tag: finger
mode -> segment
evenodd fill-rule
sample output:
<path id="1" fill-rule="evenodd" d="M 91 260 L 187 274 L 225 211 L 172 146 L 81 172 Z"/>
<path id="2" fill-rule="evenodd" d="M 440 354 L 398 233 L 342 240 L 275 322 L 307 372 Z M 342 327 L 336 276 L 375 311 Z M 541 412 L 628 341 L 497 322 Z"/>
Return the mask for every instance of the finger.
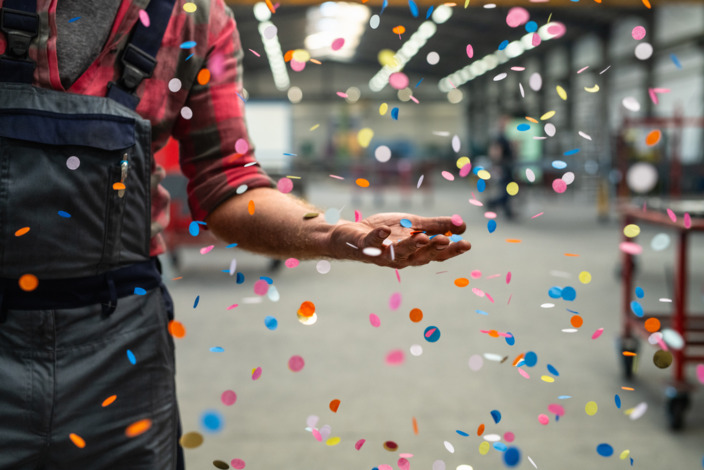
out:
<path id="1" fill-rule="evenodd" d="M 430 244 L 430 239 L 425 233 L 417 233 L 403 239 L 394 245 L 395 258 L 402 260 L 408 258 L 418 250 Z"/>
<path id="2" fill-rule="evenodd" d="M 382 226 L 384 227 L 378 227 L 371 231 L 364 237 L 363 244 L 360 248 L 373 247 L 383 249 L 384 242 L 388 237 L 391 233 L 391 229 L 388 227 Z"/>
<path id="3" fill-rule="evenodd" d="M 421 265 L 426 264 L 432 261 L 443 261 L 459 255 L 467 251 L 471 248 L 471 244 L 464 240 L 459 242 L 450 244 L 448 237 L 436 236 L 431 241 L 426 247 L 420 249 L 409 258 L 409 262 L 413 265 Z"/>
<path id="4" fill-rule="evenodd" d="M 431 234 L 444 233 L 449 232 L 457 234 L 463 233 L 466 229 L 466 224 L 459 217 L 425 217 L 415 216 L 409 220 L 411 220 L 414 229 L 426 231 Z"/>

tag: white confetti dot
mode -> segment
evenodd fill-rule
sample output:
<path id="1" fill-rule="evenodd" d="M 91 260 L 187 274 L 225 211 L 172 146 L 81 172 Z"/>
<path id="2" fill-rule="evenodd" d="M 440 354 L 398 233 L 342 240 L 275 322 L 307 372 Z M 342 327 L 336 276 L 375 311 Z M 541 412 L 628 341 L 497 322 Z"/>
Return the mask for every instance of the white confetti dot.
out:
<path id="1" fill-rule="evenodd" d="M 410 352 L 413 356 L 417 357 L 423 354 L 423 349 L 421 345 L 415 344 L 410 347 Z"/>
<path id="2" fill-rule="evenodd" d="M 374 153 L 376 160 L 383 163 L 389 161 L 391 157 L 391 151 L 389 147 L 384 145 L 381 145 L 375 149 L 375 153 Z"/>
<path id="3" fill-rule="evenodd" d="M 432 51 L 427 54 L 426 58 L 427 62 L 431 65 L 434 65 L 438 63 L 440 58 L 439 54 L 434 51 Z"/>
<path id="4" fill-rule="evenodd" d="M 80 159 L 75 156 L 71 156 L 67 159 L 66 163 L 67 167 L 71 170 L 76 170 L 80 165 Z"/>
<path id="5" fill-rule="evenodd" d="M 640 111 L 641 107 L 641 106 L 637 99 L 633 97 L 627 97 L 622 100 L 622 104 L 624 107 L 630 111 L 636 112 Z"/>
<path id="6" fill-rule="evenodd" d="M 362 252 L 366 255 L 371 257 L 375 257 L 381 255 L 382 251 L 381 249 L 374 247 L 367 247 L 362 250 Z"/>
<path id="7" fill-rule="evenodd" d="M 450 442 L 446 441 L 444 441 L 444 445 L 447 450 L 451 453 L 454 453 L 455 451 L 454 447 Z"/>
<path id="8" fill-rule="evenodd" d="M 542 76 L 538 73 L 533 73 L 530 77 L 529 81 L 529 85 L 531 89 L 535 91 L 539 91 L 542 87 Z"/>
<path id="9" fill-rule="evenodd" d="M 180 113 L 182 118 L 186 120 L 190 120 L 193 116 L 193 113 L 190 107 L 185 106 L 182 108 Z"/>
<path id="10" fill-rule="evenodd" d="M 637 59 L 642 60 L 646 60 L 653 56 L 653 47 L 650 43 L 644 42 L 637 45 L 635 49 L 635 55 Z"/>
<path id="11" fill-rule="evenodd" d="M 321 274 L 327 274 L 331 269 L 331 264 L 329 261 L 325 260 L 320 260 L 316 265 L 316 270 Z"/>
<path id="12" fill-rule="evenodd" d="M 177 78 L 174 78 L 169 81 L 168 86 L 169 90 L 172 92 L 177 92 L 181 89 L 182 85 L 181 81 Z"/>

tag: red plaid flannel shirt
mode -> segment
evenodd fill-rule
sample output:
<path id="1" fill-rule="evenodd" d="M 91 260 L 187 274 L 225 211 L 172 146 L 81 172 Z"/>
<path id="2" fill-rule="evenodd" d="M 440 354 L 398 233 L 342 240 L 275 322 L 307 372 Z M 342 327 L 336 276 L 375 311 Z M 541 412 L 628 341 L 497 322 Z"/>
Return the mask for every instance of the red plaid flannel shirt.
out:
<path id="1" fill-rule="evenodd" d="M 202 220 L 218 205 L 235 194 L 236 188 L 245 183 L 249 188 L 271 186 L 271 181 L 258 165 L 244 166 L 254 162 L 253 147 L 249 142 L 244 117 L 244 104 L 241 99 L 241 64 L 242 49 L 235 21 L 230 16 L 222 0 L 188 0 L 198 7 L 192 14 L 184 11 L 185 0 L 177 0 L 157 57 L 158 64 L 151 78 L 145 80 L 136 91 L 141 98 L 137 112 L 152 123 L 152 149 L 154 153 L 164 146 L 171 135 L 180 142 L 180 168 L 188 180 L 188 202 L 194 220 Z M 122 0 L 108 39 L 101 53 L 83 74 L 66 90 L 61 86 L 56 51 L 56 0 L 37 0 L 37 9 L 40 16 L 40 33 L 30 48 L 29 55 L 37 64 L 34 77 L 34 86 L 93 96 L 105 96 L 108 82 L 118 80 L 120 75 L 119 54 L 126 44 L 132 29 L 139 19 L 139 12 L 147 6 L 149 0 Z M 158 255 L 166 249 L 160 233 L 169 220 L 169 194 L 160 184 L 165 175 L 164 169 L 154 164 L 152 175 L 152 232 L 151 255 Z M 235 145 L 239 139 L 247 140 L 249 150 L 243 154 L 236 154 Z M 181 81 L 180 91 L 170 92 L 169 82 L 175 78 Z M 210 81 L 197 80 L 202 68 L 210 71 Z M 0 54 L 5 52 L 6 42 L 4 35 L 0 34 Z M 193 48 L 183 49 L 179 45 L 192 40 L 197 44 Z M 189 109 L 193 117 L 187 119 Z"/>

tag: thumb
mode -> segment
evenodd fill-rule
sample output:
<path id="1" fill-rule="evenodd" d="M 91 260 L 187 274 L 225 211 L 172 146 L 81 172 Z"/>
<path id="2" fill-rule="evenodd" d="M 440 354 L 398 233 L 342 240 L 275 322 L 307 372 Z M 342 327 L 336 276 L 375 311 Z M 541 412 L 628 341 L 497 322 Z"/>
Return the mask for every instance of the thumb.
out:
<path id="1" fill-rule="evenodd" d="M 367 234 L 364 239 L 364 247 L 376 247 L 381 248 L 384 241 L 390 235 L 391 231 L 390 227 L 382 226 L 374 229 Z"/>

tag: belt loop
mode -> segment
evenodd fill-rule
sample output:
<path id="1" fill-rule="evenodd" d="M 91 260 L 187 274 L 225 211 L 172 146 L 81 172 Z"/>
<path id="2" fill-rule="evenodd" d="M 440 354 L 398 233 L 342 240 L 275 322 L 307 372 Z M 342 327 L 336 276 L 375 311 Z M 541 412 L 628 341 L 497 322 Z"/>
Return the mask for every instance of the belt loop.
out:
<path id="1" fill-rule="evenodd" d="M 108 316 L 114 312 L 117 306 L 117 291 L 113 277 L 112 272 L 107 272 L 105 275 L 107 285 L 110 297 L 109 299 L 109 303 L 105 304 L 105 302 L 102 306 L 103 315 Z"/>

